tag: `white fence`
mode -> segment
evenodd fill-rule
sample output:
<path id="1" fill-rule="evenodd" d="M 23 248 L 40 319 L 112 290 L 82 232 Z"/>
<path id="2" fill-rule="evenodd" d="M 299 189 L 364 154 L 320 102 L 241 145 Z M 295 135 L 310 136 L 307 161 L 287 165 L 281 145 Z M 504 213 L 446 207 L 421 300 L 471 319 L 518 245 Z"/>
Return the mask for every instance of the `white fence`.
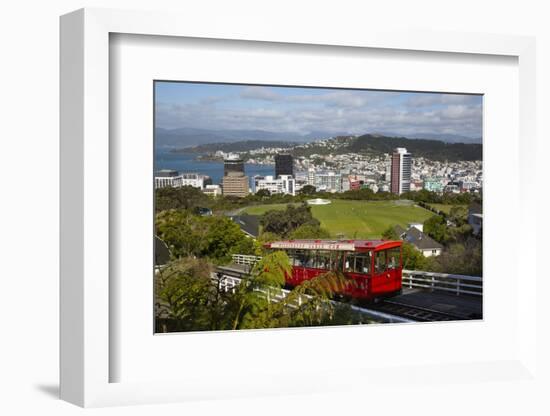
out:
<path id="1" fill-rule="evenodd" d="M 408 270 L 403 270 L 403 278 L 402 283 L 405 288 L 415 288 L 433 291 L 443 291 L 460 295 L 464 294 L 478 296 L 482 296 L 483 280 L 481 277 L 463 275 L 439 273 L 422 271 Z M 241 265 L 247 265 L 251 266 L 261 259 L 261 257 L 248 255 L 235 254 L 233 257 L 233 263 Z"/>
<path id="2" fill-rule="evenodd" d="M 468 294 L 466 295 L 482 296 L 483 288 L 483 280 L 481 277 L 461 275 L 450 274 L 429 272 L 421 271 L 403 270 L 403 274 L 402 283 L 403 287 L 426 289 L 432 291 L 438 290 L 453 293 L 457 295 Z"/>
<path id="3" fill-rule="evenodd" d="M 399 323 L 406 323 L 413 322 L 413 320 L 403 317 L 397 316 L 382 312 L 359 307 L 354 305 L 349 305 L 351 309 L 368 319 L 376 322 Z M 242 281 L 242 279 L 225 275 L 224 276 L 222 271 L 221 276 L 215 273 L 212 277 L 220 285 L 220 289 L 226 291 L 234 291 L 236 286 L 238 286 Z M 272 290 L 268 289 L 263 289 L 259 291 L 267 297 L 268 301 L 278 302 L 283 300 L 290 292 L 289 290 L 272 288 Z M 312 297 L 306 294 L 297 297 L 294 304 L 290 303 L 287 306 L 294 309 L 300 307 L 303 303 Z M 339 304 L 335 301 L 330 301 L 334 306 Z"/>
<path id="4" fill-rule="evenodd" d="M 259 256 L 247 255 L 237 254 L 233 254 L 232 257 L 233 263 L 241 265 L 252 265 L 261 260 L 263 258 Z"/>

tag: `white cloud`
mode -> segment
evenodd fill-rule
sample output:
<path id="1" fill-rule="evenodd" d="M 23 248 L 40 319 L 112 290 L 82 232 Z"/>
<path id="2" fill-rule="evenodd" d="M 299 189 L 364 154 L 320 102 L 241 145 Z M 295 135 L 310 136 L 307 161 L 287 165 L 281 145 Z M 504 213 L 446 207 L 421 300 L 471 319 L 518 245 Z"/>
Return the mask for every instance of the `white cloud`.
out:
<path id="1" fill-rule="evenodd" d="M 262 100 L 269 101 L 279 101 L 284 100 L 285 97 L 282 95 L 277 93 L 271 89 L 267 87 L 255 86 L 248 86 L 242 90 L 241 95 L 240 93 L 241 98 Z"/>
<path id="2" fill-rule="evenodd" d="M 330 91 L 325 94 L 282 95 L 267 87 L 247 87 L 240 94 L 240 98 L 257 99 L 266 103 L 252 109 L 242 105 L 231 105 L 231 100 L 225 100 L 223 105 L 218 105 L 218 100 L 205 100 L 190 104 L 179 104 L 157 103 L 157 126 L 166 128 L 189 127 L 212 129 L 258 129 L 279 132 L 295 132 L 304 134 L 314 131 L 323 131 L 337 133 L 347 132 L 357 134 L 372 132 L 389 132 L 406 135 L 425 133 L 449 133 L 473 137 L 481 137 L 482 114 L 480 101 L 478 97 L 474 100 L 471 96 L 437 96 L 432 94 L 398 102 L 387 100 L 388 94 L 381 92 L 374 92 L 370 94 L 359 94 L 354 91 Z M 428 106 L 426 102 L 438 101 L 437 105 Z M 419 102 L 423 105 L 412 105 L 411 101 Z"/>

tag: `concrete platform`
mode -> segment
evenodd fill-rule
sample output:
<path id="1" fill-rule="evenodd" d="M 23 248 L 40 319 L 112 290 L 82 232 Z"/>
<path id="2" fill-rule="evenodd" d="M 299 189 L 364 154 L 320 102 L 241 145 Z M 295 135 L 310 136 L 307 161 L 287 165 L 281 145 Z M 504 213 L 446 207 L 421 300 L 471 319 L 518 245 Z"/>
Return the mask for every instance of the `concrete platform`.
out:
<path id="1" fill-rule="evenodd" d="M 483 313 L 482 307 L 483 307 L 482 297 L 478 296 L 461 295 L 459 296 L 452 294 L 438 291 L 430 292 L 425 290 L 404 288 L 402 295 L 396 296 L 388 299 L 389 302 L 393 302 L 414 307 L 418 307 L 437 311 L 450 314 L 461 317 L 465 319 L 482 319 Z"/>

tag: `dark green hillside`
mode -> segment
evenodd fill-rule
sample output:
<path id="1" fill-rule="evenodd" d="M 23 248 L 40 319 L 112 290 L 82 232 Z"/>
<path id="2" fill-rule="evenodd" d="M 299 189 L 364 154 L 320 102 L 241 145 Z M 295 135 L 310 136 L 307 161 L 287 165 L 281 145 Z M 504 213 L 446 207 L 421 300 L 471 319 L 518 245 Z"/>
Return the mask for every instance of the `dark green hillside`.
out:
<path id="1" fill-rule="evenodd" d="M 208 153 L 220 150 L 226 152 L 245 152 L 264 147 L 287 148 L 296 145 L 296 142 L 282 141 L 260 140 L 245 140 L 229 143 L 210 143 L 187 148 L 174 150 L 174 152 L 179 152 L 190 153 L 194 152 L 199 153 Z"/>
<path id="2" fill-rule="evenodd" d="M 465 161 L 482 159 L 482 144 L 448 143 L 436 140 L 416 139 L 409 139 L 402 137 L 390 137 L 368 134 L 356 138 L 350 142 L 346 148 L 347 151 L 361 153 L 390 153 L 397 147 L 404 147 L 416 157 L 424 157 L 429 159 L 442 161 L 446 160 L 451 161 L 456 161 L 461 160 Z"/>

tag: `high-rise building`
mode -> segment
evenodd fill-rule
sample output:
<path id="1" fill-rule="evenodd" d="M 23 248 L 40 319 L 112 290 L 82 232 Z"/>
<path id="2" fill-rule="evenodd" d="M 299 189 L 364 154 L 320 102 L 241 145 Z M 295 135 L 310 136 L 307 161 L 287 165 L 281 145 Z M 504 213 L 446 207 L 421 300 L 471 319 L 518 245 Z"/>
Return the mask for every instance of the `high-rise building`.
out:
<path id="1" fill-rule="evenodd" d="M 231 173 L 241 173 L 244 177 L 244 162 L 238 155 L 230 154 L 224 161 L 224 176 L 228 176 Z"/>
<path id="2" fill-rule="evenodd" d="M 249 191 L 249 177 L 242 174 L 236 173 L 230 173 L 222 178 L 222 191 L 224 196 L 229 196 L 244 197 L 248 195 Z"/>
<path id="3" fill-rule="evenodd" d="M 276 154 L 275 157 L 275 177 L 278 177 L 282 175 L 288 175 L 292 176 L 294 174 L 293 165 L 293 157 L 289 154 Z"/>
<path id="4" fill-rule="evenodd" d="M 249 194 L 249 178 L 244 173 L 244 163 L 242 159 L 240 159 L 238 155 L 230 154 L 224 161 L 224 176 L 221 183 L 223 195 L 229 196 L 244 197 Z"/>
<path id="5" fill-rule="evenodd" d="M 412 158 L 411 154 L 407 152 L 406 148 L 396 148 L 391 157 L 391 192 L 395 194 L 401 194 L 410 191 L 410 186 L 412 166 Z"/>

